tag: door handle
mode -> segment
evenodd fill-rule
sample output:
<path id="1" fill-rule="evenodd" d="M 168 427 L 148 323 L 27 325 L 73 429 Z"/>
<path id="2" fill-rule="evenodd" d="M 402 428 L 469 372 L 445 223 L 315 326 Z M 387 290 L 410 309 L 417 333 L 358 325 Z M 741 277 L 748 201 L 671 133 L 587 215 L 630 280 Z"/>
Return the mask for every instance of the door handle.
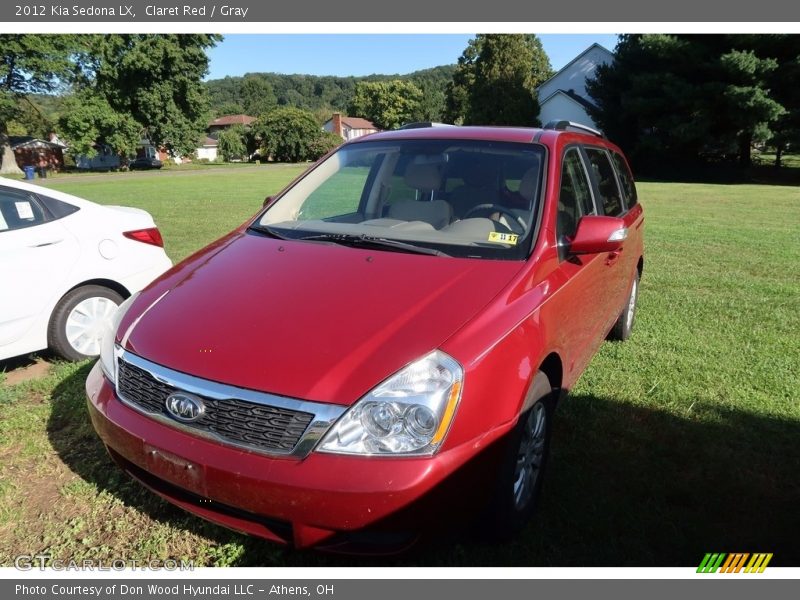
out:
<path id="1" fill-rule="evenodd" d="M 610 266 L 617 262 L 621 255 L 622 249 L 610 252 L 607 257 L 605 263 L 606 265 Z"/>
<path id="2" fill-rule="evenodd" d="M 55 245 L 62 242 L 64 240 L 62 239 L 57 239 L 55 240 L 54 240 L 43 242 L 29 246 L 32 248 L 46 247 L 47 246 Z"/>

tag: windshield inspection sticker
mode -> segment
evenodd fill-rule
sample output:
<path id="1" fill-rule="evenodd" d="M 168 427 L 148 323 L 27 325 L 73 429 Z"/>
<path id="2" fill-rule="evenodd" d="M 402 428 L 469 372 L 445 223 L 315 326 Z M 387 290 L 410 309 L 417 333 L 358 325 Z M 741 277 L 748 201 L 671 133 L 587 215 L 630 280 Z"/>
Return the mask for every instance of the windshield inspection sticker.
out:
<path id="1" fill-rule="evenodd" d="M 34 219 L 34 216 L 31 204 L 30 202 L 23 201 L 19 202 L 15 202 L 15 206 L 20 219 Z"/>
<path id="2" fill-rule="evenodd" d="M 491 232 L 488 237 L 488 241 L 490 242 L 508 244 L 512 245 L 516 245 L 519 237 L 517 234 L 512 234 L 496 232 Z"/>

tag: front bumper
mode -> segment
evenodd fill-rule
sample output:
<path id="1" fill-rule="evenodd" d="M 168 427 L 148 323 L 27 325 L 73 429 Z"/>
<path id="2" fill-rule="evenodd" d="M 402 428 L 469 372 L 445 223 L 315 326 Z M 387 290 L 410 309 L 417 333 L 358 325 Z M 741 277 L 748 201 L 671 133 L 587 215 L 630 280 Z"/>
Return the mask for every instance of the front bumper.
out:
<path id="1" fill-rule="evenodd" d="M 382 528 L 393 519 L 399 523 L 410 513 L 417 514 L 413 507 L 437 495 L 434 505 L 446 512 L 448 499 L 438 492 L 453 486 L 440 485 L 473 456 L 476 450 L 468 444 L 425 458 L 386 458 L 342 456 L 313 452 L 303 459 L 270 457 L 216 443 L 158 422 L 124 405 L 117 397 L 113 385 L 104 377 L 98 362 L 92 370 L 86 384 L 90 417 L 95 429 L 117 463 L 151 489 L 171 502 L 197 515 L 230 528 L 298 547 L 335 545 L 342 535 L 370 528 Z M 426 508 L 426 517 L 439 518 Z"/>

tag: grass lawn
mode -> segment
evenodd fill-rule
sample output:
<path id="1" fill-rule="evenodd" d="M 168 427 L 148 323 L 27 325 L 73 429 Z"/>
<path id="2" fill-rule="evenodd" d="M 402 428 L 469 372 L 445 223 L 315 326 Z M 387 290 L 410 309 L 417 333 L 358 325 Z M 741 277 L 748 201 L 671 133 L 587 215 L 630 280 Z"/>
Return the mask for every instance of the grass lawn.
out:
<path id="1" fill-rule="evenodd" d="M 274 165 L 222 167 L 204 165 L 203 169 L 175 168 L 156 171 L 67 176 L 37 180 L 35 182 L 103 204 L 116 204 L 143 208 L 152 214 L 163 235 L 167 254 L 176 262 L 239 225 L 259 210 L 266 196 L 277 192 L 287 183 L 304 170 L 305 165 Z"/>
<path id="2" fill-rule="evenodd" d="M 341 557 L 285 549 L 205 523 L 154 497 L 113 467 L 87 420 L 83 384 L 91 364 L 55 364 L 46 377 L 15 385 L 0 383 L 0 563 L 8 566 L 16 554 L 48 553 L 57 558 L 193 559 L 197 565 L 337 566 L 341 565 L 498 566 L 580 565 L 697 566 L 706 552 L 774 552 L 773 565 L 800 565 L 800 334 L 800 237 L 798 233 L 799 190 L 784 186 L 641 183 L 640 196 L 646 209 L 646 256 L 636 328 L 629 343 L 606 343 L 557 414 L 550 467 L 538 515 L 522 535 L 509 544 L 489 545 L 465 536 L 429 542 L 400 557 L 388 559 Z M 269 166 L 228 173 L 197 171 L 189 177 L 163 173 L 125 178 L 68 178 L 48 180 L 47 184 L 97 201 L 144 207 L 151 212 L 162 229 L 170 256 L 176 261 L 230 229 L 257 210 L 264 196 L 273 192 L 300 170 L 296 167 Z"/>

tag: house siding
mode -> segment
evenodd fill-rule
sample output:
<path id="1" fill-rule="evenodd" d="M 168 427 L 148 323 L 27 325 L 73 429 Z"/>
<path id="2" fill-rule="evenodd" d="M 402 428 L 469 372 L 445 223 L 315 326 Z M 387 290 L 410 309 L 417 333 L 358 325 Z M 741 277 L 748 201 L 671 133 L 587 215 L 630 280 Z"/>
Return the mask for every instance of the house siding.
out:
<path id="1" fill-rule="evenodd" d="M 573 62 L 560 71 L 538 88 L 538 97 L 540 102 L 560 90 L 572 90 L 581 97 L 589 99 L 586 89 L 586 81 L 593 78 L 598 66 L 613 62 L 613 53 L 598 45 L 593 45 Z"/>
<path id="2" fill-rule="evenodd" d="M 207 159 L 210 161 L 216 161 L 218 154 L 218 147 L 197 147 L 197 159 Z"/>
<path id="3" fill-rule="evenodd" d="M 567 120 L 580 123 L 594 127 L 595 124 L 586 111 L 586 109 L 578 103 L 562 93 L 557 93 L 541 105 L 539 118 L 543 125 L 553 120 Z"/>
<path id="4" fill-rule="evenodd" d="M 544 124 L 552 120 L 569 120 L 596 127 L 595 123 L 589 116 L 585 107 L 564 93 L 570 91 L 581 98 L 591 102 L 586 86 L 587 81 L 594 78 L 597 68 L 601 65 L 610 64 L 614 59 L 613 53 L 597 44 L 593 44 L 575 59 L 537 89 L 540 111 L 539 119 Z"/>

